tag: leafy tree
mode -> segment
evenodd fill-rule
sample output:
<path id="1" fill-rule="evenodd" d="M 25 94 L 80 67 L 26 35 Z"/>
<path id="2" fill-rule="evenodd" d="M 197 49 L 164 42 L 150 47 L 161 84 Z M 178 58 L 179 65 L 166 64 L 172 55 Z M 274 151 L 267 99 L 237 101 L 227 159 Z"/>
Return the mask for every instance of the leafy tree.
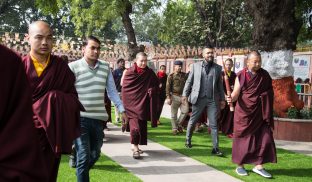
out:
<path id="1" fill-rule="evenodd" d="M 310 0 L 296 0 L 296 5 L 295 9 L 296 13 L 295 12 L 296 17 L 302 24 L 301 29 L 300 27 L 298 38 L 297 37 L 298 44 L 311 44 L 311 42 L 308 42 L 312 40 L 312 1 Z"/>
<path id="2" fill-rule="evenodd" d="M 38 7 L 44 11 L 42 12 L 49 13 L 47 12 L 57 13 L 60 9 L 60 8 L 66 4 L 70 5 L 70 12 L 72 17 L 72 21 L 75 26 L 75 33 L 79 35 L 85 35 L 93 33 L 97 29 L 103 29 L 105 25 L 109 22 L 114 22 L 115 19 L 121 18 L 127 37 L 130 57 L 130 60 L 134 58 L 136 53 L 140 50 L 138 46 L 134 30 L 130 16 L 133 12 L 133 6 L 142 6 L 143 13 L 148 11 L 150 8 L 159 4 L 158 0 L 148 0 L 144 1 L 138 0 L 91 0 L 87 1 L 83 0 L 36 0 Z"/>

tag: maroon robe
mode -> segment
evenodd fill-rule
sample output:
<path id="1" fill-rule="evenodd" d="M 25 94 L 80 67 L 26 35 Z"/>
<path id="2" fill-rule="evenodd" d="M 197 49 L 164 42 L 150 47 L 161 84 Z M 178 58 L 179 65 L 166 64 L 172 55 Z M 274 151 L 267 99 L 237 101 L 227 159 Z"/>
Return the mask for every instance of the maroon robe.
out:
<path id="1" fill-rule="evenodd" d="M 0 45 L 0 82 L 1 86 L 0 93 L 0 168 L 0 182 L 17 181 L 29 182 L 44 181 L 48 180 L 42 153 L 40 150 L 39 142 L 32 118 L 33 114 L 32 109 L 31 92 L 23 66 L 20 57 L 4 46 Z"/>
<path id="2" fill-rule="evenodd" d="M 150 120 L 152 127 L 157 127 L 157 116 L 158 92 L 159 86 L 157 76 L 152 70 L 147 67 L 144 70 L 141 74 L 137 73 L 135 67 L 135 63 L 132 67 L 127 70 L 123 80 L 122 91 L 122 98 L 126 113 L 129 119 L 130 131 L 131 139 L 131 143 L 135 144 L 146 145 L 147 143 L 147 121 Z"/>
<path id="3" fill-rule="evenodd" d="M 267 163 L 269 162 L 276 163 L 276 149 L 271 128 L 273 128 L 273 95 L 272 80 L 268 72 L 261 68 L 254 76 L 250 76 L 246 68 L 237 74 L 241 87 L 241 91 L 236 104 L 234 116 L 234 137 L 232 151 L 232 158 L 233 162 L 240 165 L 245 164 L 255 164 L 255 165 Z"/>
<path id="4" fill-rule="evenodd" d="M 29 54 L 23 58 L 24 65 L 28 79 L 31 85 L 34 116 L 34 121 L 39 134 L 41 144 L 44 154 L 46 157 L 46 163 L 48 167 L 48 171 L 50 171 L 51 181 L 55 181 L 57 176 L 58 167 L 61 154 L 67 154 L 71 153 L 73 140 L 80 136 L 80 110 L 84 110 L 78 99 L 78 95 L 75 88 L 75 77 L 65 61 L 58 57 L 51 55 L 49 63 L 39 78 Z"/>
<path id="5" fill-rule="evenodd" d="M 164 75 L 161 75 L 158 71 L 157 75 L 159 83 L 163 85 L 162 86 L 159 90 L 159 102 L 157 110 L 157 116 L 158 120 L 159 120 L 163 107 L 166 97 L 166 89 L 167 75 L 165 72 Z"/>
<path id="6" fill-rule="evenodd" d="M 218 121 L 219 127 L 222 132 L 223 133 L 228 135 L 233 133 L 233 124 L 234 112 L 231 112 L 230 109 L 229 105 L 227 104 L 224 109 L 221 110 L 220 116 Z M 232 89 L 234 85 L 236 76 L 235 72 L 231 71 L 231 73 L 229 77 L 229 83 L 231 87 L 231 92 L 234 90 Z M 226 95 L 226 88 L 224 78 L 223 80 L 223 85 L 225 93 Z M 224 77 L 224 72 L 222 72 L 222 76 Z M 235 106 L 235 103 L 234 104 Z"/>

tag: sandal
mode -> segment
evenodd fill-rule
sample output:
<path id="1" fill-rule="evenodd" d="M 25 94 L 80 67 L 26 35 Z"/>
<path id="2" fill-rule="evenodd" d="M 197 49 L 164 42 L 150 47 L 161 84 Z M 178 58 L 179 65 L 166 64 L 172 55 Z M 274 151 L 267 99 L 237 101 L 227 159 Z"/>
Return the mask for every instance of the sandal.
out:
<path id="1" fill-rule="evenodd" d="M 136 159 L 140 159 L 140 152 L 138 151 L 134 151 L 133 154 L 133 158 Z"/>
<path id="2" fill-rule="evenodd" d="M 145 153 L 140 149 L 137 151 L 141 154 Z M 133 151 L 134 153 L 134 149 L 130 149 Z"/>

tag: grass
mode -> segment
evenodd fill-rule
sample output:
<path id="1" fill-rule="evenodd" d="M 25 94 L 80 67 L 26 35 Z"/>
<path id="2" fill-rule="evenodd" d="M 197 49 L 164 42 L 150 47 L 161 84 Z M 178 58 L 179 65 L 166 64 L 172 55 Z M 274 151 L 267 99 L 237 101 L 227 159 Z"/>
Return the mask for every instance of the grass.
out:
<path id="1" fill-rule="evenodd" d="M 101 155 L 100 159 L 99 159 L 95 165 L 90 171 L 89 173 L 90 177 L 90 181 L 95 182 L 104 182 L 102 181 L 109 182 L 141 182 L 141 180 L 111 159 L 104 155 Z M 63 155 L 61 161 L 59 169 L 58 177 L 57 181 L 62 182 L 73 182 L 77 181 L 75 173 L 76 173 L 76 169 L 74 168 L 69 167 L 69 156 L 67 155 Z"/>
<path id="2" fill-rule="evenodd" d="M 90 181 L 95 182 L 141 182 L 141 180 L 133 174 L 128 171 L 124 168 L 108 157 L 102 154 L 100 158 L 96 163 L 94 167 L 91 169 L 89 173 L 90 177 Z M 73 182 L 77 181 L 76 175 L 76 169 L 69 167 L 69 156 L 67 155 L 63 155 L 61 161 L 59 169 L 58 177 L 57 181 L 62 182 Z M 113 110 L 112 113 L 114 113 Z"/>
<path id="3" fill-rule="evenodd" d="M 161 118 L 161 125 L 156 128 L 148 128 L 148 138 L 151 140 L 168 147 L 176 151 L 217 169 L 230 175 L 245 181 L 266 181 L 268 180 L 250 171 L 254 167 L 251 165 L 246 165 L 245 167 L 249 172 L 249 176 L 237 176 L 234 170 L 236 165 L 231 162 L 231 158 L 232 140 L 220 134 L 219 140 L 220 148 L 226 155 L 222 157 L 211 156 L 212 145 L 211 138 L 206 132 L 200 133 L 194 133 L 192 140 L 193 148 L 191 149 L 184 148 L 185 138 L 185 132 L 179 135 L 173 136 L 171 132 L 171 124 L 169 119 L 165 118 Z M 312 181 L 312 157 L 296 153 L 281 149 L 277 149 L 277 154 L 278 164 L 265 164 L 265 168 L 273 175 L 273 181 L 290 182 L 294 181 L 307 182 Z"/>
<path id="4" fill-rule="evenodd" d="M 173 136 L 171 132 L 171 124 L 169 119 L 165 118 L 161 118 L 161 125 L 156 128 L 148 128 L 148 138 L 167 147 L 217 169 L 221 171 L 244 181 L 261 181 L 268 181 L 268 180 L 252 172 L 250 172 L 253 166 L 249 165 L 244 166 L 249 172 L 249 176 L 242 177 L 237 175 L 234 170 L 236 165 L 231 162 L 231 152 L 232 140 L 222 135 L 219 136 L 220 144 L 220 148 L 225 153 L 225 157 L 217 157 L 211 155 L 212 144 L 210 135 L 206 132 L 200 133 L 194 133 L 192 140 L 193 148 L 191 149 L 184 148 L 185 134 Z M 281 149 L 277 149 L 278 164 L 266 164 L 265 167 L 273 176 L 272 181 L 291 182 L 298 182 L 296 181 L 304 182 L 308 182 L 312 181 L 312 157 L 296 153 Z M 141 181 L 141 180 L 103 154 L 96 164 L 94 168 L 90 170 L 90 178 L 92 182 L 100 182 L 105 181 L 120 182 L 125 181 L 130 182 Z M 59 170 L 58 181 L 62 182 L 65 181 L 76 181 L 75 169 L 70 168 L 68 165 L 69 156 L 63 155 Z M 115 121 L 113 106 L 112 108 L 112 120 Z"/>

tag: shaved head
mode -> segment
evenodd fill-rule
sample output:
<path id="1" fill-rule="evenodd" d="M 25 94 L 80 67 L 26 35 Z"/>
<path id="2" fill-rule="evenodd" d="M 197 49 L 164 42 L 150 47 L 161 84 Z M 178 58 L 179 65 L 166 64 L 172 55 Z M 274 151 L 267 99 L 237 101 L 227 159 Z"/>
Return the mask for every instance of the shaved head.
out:
<path id="1" fill-rule="evenodd" d="M 44 60 L 49 56 L 52 51 L 53 43 L 53 39 L 52 30 L 50 26 L 47 22 L 43 21 L 39 20 L 41 21 L 36 21 L 32 23 L 29 25 L 28 34 L 26 37 L 29 43 L 31 48 L 30 54 L 35 57 L 38 59 Z"/>
<path id="2" fill-rule="evenodd" d="M 37 31 L 39 30 L 37 29 L 45 29 L 49 31 L 50 31 L 51 35 L 52 34 L 52 30 L 50 26 L 47 22 L 40 20 L 38 21 L 32 22 L 29 26 L 28 30 L 28 34 L 32 34 L 36 32 Z"/>
<path id="3" fill-rule="evenodd" d="M 261 54 L 257 51 L 252 51 L 248 54 L 247 59 L 247 66 L 249 70 L 255 73 L 256 72 L 261 68 Z"/>
<path id="4" fill-rule="evenodd" d="M 251 51 L 247 56 L 247 60 L 251 58 L 252 57 L 260 57 L 261 60 L 261 54 L 257 51 Z"/>

